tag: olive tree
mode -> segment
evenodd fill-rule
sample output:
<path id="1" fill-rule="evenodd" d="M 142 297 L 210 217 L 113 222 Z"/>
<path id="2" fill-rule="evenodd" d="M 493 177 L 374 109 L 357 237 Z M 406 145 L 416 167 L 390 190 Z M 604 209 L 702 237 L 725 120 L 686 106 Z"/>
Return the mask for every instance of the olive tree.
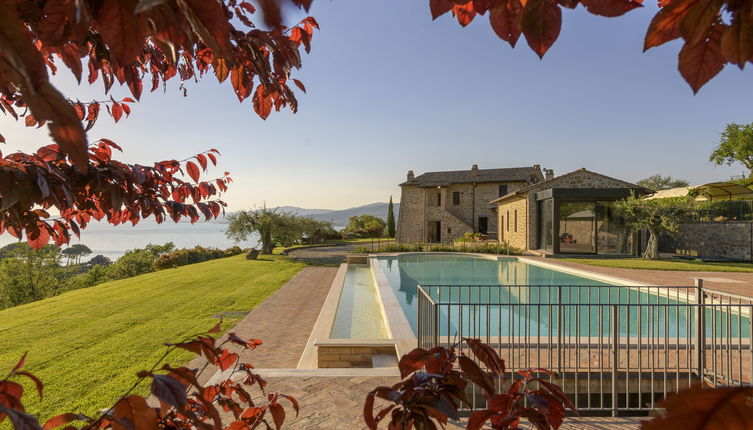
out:
<path id="1" fill-rule="evenodd" d="M 738 161 L 753 174 L 753 123 L 749 124 L 742 124 L 730 123 L 726 127 L 721 136 L 720 143 L 710 156 L 710 161 L 720 165 L 725 164 L 730 165 Z"/>
<path id="2" fill-rule="evenodd" d="M 617 202 L 617 206 L 626 222 L 635 231 L 646 229 L 649 233 L 649 240 L 645 251 L 642 256 L 645 259 L 655 260 L 660 258 L 659 253 L 659 236 L 663 233 L 672 235 L 678 233 L 681 224 L 688 219 L 694 204 L 692 197 L 683 197 L 656 199 L 644 199 L 632 195 L 627 198 Z"/>
<path id="3" fill-rule="evenodd" d="M 289 212 L 263 207 L 261 209 L 238 212 L 229 216 L 230 223 L 226 231 L 226 236 L 237 242 L 246 240 L 254 233 L 259 235 L 258 242 L 262 244 L 261 254 L 272 254 L 276 243 L 282 246 L 289 246 L 300 242 L 304 236 L 309 237 L 317 235 L 329 227 L 331 230 L 331 224 L 320 222 L 309 217 L 305 217 Z"/>

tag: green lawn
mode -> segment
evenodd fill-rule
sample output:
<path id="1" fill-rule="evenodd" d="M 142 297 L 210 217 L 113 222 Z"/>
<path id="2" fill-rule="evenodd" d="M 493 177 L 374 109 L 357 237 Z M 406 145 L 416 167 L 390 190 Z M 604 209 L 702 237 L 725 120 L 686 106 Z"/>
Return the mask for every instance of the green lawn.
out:
<path id="1" fill-rule="evenodd" d="M 52 298 L 0 311 L 0 374 L 6 375 L 24 351 L 28 351 L 27 369 L 41 378 L 46 384 L 43 401 L 39 401 L 31 386 L 27 384 L 27 409 L 44 420 L 61 412 L 77 412 L 93 414 L 100 408 L 110 406 L 135 380 L 135 372 L 150 367 L 165 351 L 163 344 L 208 329 L 217 322 L 211 316 L 224 311 L 248 311 L 255 307 L 306 265 L 284 257 L 264 256 L 254 261 L 246 260 L 244 255 L 231 257 L 170 269 L 74 291 Z M 193 356 L 190 352 L 179 350 L 167 359 L 172 364 L 183 364 Z M 224 330 L 240 318 L 225 319 Z"/>
<path id="2" fill-rule="evenodd" d="M 753 272 L 753 264 L 749 263 L 725 262 L 706 262 L 690 260 L 646 260 L 638 258 L 628 258 L 624 259 L 561 259 L 569 262 L 595 266 L 617 268 L 655 270 L 686 271 L 732 272 Z"/>

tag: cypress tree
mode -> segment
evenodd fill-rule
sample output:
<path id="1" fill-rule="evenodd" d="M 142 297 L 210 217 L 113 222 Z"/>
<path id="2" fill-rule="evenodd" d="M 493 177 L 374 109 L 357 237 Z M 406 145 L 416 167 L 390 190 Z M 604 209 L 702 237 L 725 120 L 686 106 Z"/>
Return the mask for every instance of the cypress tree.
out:
<path id="1" fill-rule="evenodd" d="M 394 215 L 394 211 L 392 198 L 391 195 L 388 206 L 387 223 L 387 227 L 388 237 L 393 238 L 395 237 L 396 229 Z"/>

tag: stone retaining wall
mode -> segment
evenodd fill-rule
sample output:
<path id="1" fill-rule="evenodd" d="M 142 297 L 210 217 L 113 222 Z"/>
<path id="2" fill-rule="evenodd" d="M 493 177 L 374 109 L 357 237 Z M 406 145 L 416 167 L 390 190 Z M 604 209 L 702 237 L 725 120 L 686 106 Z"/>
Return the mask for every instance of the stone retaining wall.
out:
<path id="1" fill-rule="evenodd" d="M 343 345 L 318 345 L 318 368 L 372 368 L 372 357 L 376 355 L 396 355 L 396 351 L 394 345 L 373 345 L 369 346 L 365 345 L 361 346 Z"/>
<path id="2" fill-rule="evenodd" d="M 662 235 L 660 239 L 660 251 L 665 252 L 670 252 L 684 255 L 700 257 L 716 257 L 745 260 L 749 261 L 753 260 L 753 222 L 719 222 L 717 223 L 695 223 L 682 225 L 680 234 L 674 237 Z"/>

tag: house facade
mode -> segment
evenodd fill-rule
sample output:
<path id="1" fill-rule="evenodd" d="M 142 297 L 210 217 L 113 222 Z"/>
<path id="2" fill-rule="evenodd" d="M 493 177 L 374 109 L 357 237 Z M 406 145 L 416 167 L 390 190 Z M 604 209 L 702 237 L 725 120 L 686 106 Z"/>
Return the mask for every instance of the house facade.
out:
<path id="1" fill-rule="evenodd" d="M 637 236 L 631 232 L 615 207 L 615 202 L 628 196 L 631 192 L 642 196 L 650 191 L 627 182 L 583 169 L 578 170 L 520 188 L 492 201 L 497 207 L 498 239 L 522 250 L 535 251 L 541 254 L 597 254 L 634 255 L 639 247 Z"/>
<path id="2" fill-rule="evenodd" d="M 497 205 L 491 202 L 499 197 L 546 180 L 539 165 L 528 167 L 493 169 L 480 169 L 474 164 L 470 170 L 435 172 L 427 172 L 418 176 L 409 170 L 406 182 L 401 184 L 401 196 L 396 235 L 397 242 L 402 243 L 431 242 L 438 243 L 449 243 L 469 233 L 482 233 L 492 239 L 496 238 L 498 231 Z"/>

